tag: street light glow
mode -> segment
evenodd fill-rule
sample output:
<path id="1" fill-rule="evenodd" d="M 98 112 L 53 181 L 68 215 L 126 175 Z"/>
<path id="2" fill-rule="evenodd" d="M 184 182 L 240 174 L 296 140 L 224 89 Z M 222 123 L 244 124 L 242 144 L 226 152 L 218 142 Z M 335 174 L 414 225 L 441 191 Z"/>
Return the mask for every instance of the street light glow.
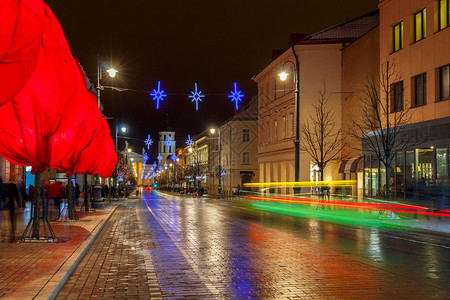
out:
<path id="1" fill-rule="evenodd" d="M 280 78 L 280 80 L 284 81 L 286 80 L 288 75 L 287 73 L 283 71 L 284 72 L 279 73 L 278 75 Z"/>
<path id="2" fill-rule="evenodd" d="M 189 152 L 192 152 L 193 151 L 191 147 L 189 148 Z"/>
<path id="3" fill-rule="evenodd" d="M 124 126 L 122 127 L 121 128 L 122 133 L 125 133 L 127 130 L 128 129 Z"/>
<path id="4" fill-rule="evenodd" d="M 113 68 L 111 68 L 107 70 L 107 74 L 108 73 L 110 77 L 114 78 L 116 75 L 116 74 L 118 71 Z"/>
<path id="5" fill-rule="evenodd" d="M 215 128 L 211 128 L 210 130 L 211 134 L 214 134 L 215 132 Z"/>

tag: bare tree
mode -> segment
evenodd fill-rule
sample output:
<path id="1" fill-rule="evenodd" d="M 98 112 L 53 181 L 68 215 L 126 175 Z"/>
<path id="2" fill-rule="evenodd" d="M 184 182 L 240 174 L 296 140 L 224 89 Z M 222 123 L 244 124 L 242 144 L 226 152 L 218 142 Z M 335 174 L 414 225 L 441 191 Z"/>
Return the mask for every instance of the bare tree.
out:
<path id="1" fill-rule="evenodd" d="M 411 117 L 409 107 L 404 105 L 403 90 L 399 90 L 397 96 L 401 102 L 401 108 L 394 109 L 394 95 L 393 84 L 400 81 L 400 77 L 393 64 L 386 63 L 382 65 L 379 73 L 374 75 L 369 75 L 365 87 L 363 97 L 361 97 L 362 110 L 359 119 L 352 118 L 354 129 L 351 133 L 351 137 L 357 140 L 362 149 L 373 154 L 382 162 L 386 169 L 386 198 L 390 199 L 390 168 L 397 152 L 405 150 L 412 145 L 412 137 L 407 135 L 405 131 L 405 125 L 409 123 Z"/>
<path id="2" fill-rule="evenodd" d="M 343 143 L 341 140 L 341 128 L 336 128 L 335 115 L 331 108 L 327 105 L 329 100 L 325 85 L 323 90 L 319 92 L 319 96 L 313 106 L 313 111 L 306 120 L 301 124 L 301 132 L 300 149 L 307 152 L 312 158 L 315 164 L 318 166 L 321 178 L 322 181 L 325 167 L 333 160 L 340 158 Z"/>

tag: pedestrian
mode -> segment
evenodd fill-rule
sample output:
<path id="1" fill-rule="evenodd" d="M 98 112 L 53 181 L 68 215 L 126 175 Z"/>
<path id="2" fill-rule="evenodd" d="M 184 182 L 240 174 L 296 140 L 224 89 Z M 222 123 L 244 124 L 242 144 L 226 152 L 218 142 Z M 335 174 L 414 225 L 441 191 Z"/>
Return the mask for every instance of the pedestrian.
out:
<path id="1" fill-rule="evenodd" d="M 105 183 L 104 187 L 105 191 L 105 198 L 108 198 L 109 196 L 109 188 Z"/>
<path id="2" fill-rule="evenodd" d="M 78 183 L 76 183 L 75 190 L 75 201 L 77 206 L 79 203 L 79 199 L 81 192 L 81 191 L 80 187 Z"/>
<path id="3" fill-rule="evenodd" d="M 14 242 L 15 240 L 16 223 L 15 212 L 15 206 L 20 207 L 20 198 L 18 190 L 16 185 L 14 181 L 10 181 L 9 183 L 5 185 L 5 192 L 7 200 L 7 207 L 9 211 L 10 217 L 11 229 L 11 233 L 10 242 Z"/>
<path id="4" fill-rule="evenodd" d="M 6 206 L 6 202 L 7 200 L 4 186 L 3 181 L 0 175 L 0 226 L 2 223 L 2 212 L 5 206 Z"/>
<path id="5" fill-rule="evenodd" d="M 33 202 L 34 196 L 34 187 L 31 183 L 28 188 L 28 201 L 29 201 Z"/>
<path id="6" fill-rule="evenodd" d="M 61 208 L 61 200 L 64 195 L 64 187 L 63 187 L 61 182 L 59 181 L 54 181 L 56 182 L 51 183 L 48 188 L 48 198 L 53 199 L 55 205 L 57 210 L 57 219 L 60 218 Z"/>

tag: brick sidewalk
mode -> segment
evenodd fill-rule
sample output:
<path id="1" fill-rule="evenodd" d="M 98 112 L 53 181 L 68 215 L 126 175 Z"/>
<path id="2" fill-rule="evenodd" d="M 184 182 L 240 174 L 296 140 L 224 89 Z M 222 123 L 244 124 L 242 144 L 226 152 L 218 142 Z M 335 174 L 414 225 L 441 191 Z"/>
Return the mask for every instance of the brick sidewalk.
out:
<path id="1" fill-rule="evenodd" d="M 61 220 L 50 222 L 57 238 L 56 242 L 52 243 L 40 242 L 23 242 L 9 243 L 9 216 L 6 211 L 2 211 L 2 237 L 0 241 L 0 298 L 13 299 L 31 299 L 35 297 L 39 299 L 48 298 L 72 266 L 88 247 L 100 229 L 115 209 L 117 204 L 107 204 L 104 209 L 93 212 L 78 212 L 79 221 Z M 21 236 L 29 217 L 29 208 L 18 209 L 17 236 Z"/>

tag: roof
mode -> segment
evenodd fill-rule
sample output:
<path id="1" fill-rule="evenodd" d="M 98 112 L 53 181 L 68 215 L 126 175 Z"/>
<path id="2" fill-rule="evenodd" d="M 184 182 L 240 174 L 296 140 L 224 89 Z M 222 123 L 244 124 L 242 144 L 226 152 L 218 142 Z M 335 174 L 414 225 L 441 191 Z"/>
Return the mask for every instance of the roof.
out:
<path id="1" fill-rule="evenodd" d="M 358 39 L 374 28 L 379 25 L 379 11 L 375 10 L 367 14 L 334 26 L 330 27 L 326 29 L 310 35 L 303 40 L 303 42 L 312 41 L 340 40 L 353 40 Z"/>

